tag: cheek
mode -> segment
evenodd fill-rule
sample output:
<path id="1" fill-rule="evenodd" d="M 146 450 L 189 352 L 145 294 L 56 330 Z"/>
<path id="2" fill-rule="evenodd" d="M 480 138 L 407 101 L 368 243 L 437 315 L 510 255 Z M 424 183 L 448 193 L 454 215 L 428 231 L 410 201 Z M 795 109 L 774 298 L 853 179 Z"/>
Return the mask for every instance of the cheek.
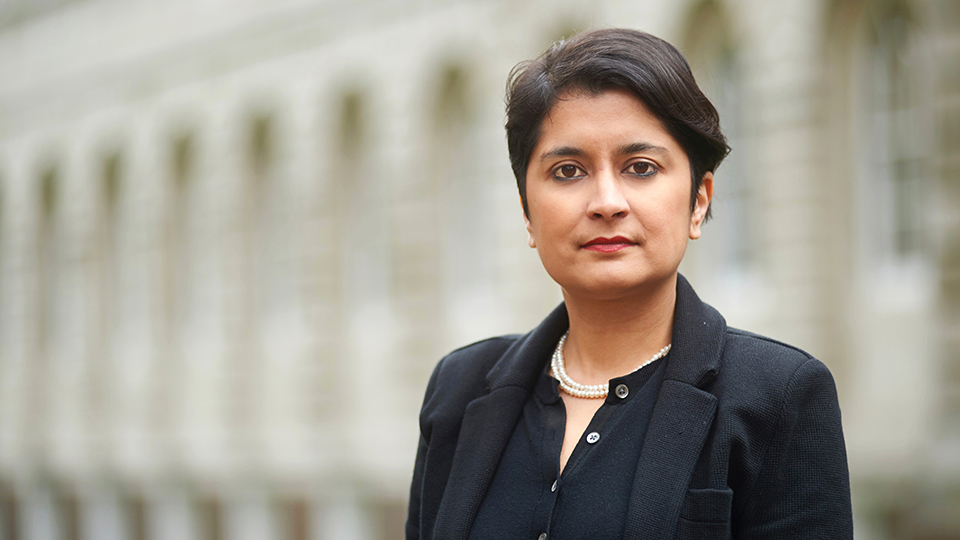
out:
<path id="1" fill-rule="evenodd" d="M 528 199 L 533 227 L 538 239 L 548 240 L 557 238 L 569 233 L 575 223 L 572 210 L 566 202 L 559 198 L 545 198 Z"/>
<path id="2" fill-rule="evenodd" d="M 639 193 L 635 196 L 636 206 L 635 210 L 641 215 L 655 216 L 658 223 L 664 227 L 671 225 L 679 220 L 685 220 L 689 215 L 689 192 L 679 194 L 676 187 L 660 185 L 657 189 Z"/>
<path id="3" fill-rule="evenodd" d="M 646 213 L 652 219 L 641 221 L 647 221 L 647 227 L 651 234 L 658 238 L 661 245 L 665 246 L 674 246 L 685 245 L 689 235 L 691 216 L 689 208 L 689 199 L 679 197 L 672 193 L 671 196 L 661 199 L 662 203 L 654 207 L 647 206 Z"/>

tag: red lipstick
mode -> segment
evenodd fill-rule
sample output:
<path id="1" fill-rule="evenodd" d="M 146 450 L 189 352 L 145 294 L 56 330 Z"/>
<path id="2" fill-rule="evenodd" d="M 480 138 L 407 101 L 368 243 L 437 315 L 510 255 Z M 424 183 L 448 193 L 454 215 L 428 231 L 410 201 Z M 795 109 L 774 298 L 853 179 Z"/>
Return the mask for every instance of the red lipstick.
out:
<path id="1" fill-rule="evenodd" d="M 592 240 L 583 245 L 583 248 L 593 251 L 605 253 L 610 253 L 619 251 L 636 244 L 621 236 L 617 236 L 612 238 L 599 237 Z"/>

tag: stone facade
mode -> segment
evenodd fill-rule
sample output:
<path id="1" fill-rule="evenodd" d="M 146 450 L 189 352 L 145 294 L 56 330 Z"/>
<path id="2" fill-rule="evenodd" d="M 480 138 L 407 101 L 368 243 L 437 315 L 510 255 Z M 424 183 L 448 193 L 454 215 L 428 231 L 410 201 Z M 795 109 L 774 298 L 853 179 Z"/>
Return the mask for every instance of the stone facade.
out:
<path id="1" fill-rule="evenodd" d="M 559 292 L 528 248 L 502 131 L 504 79 L 512 66 L 575 30 L 614 25 L 645 29 L 682 47 L 717 108 L 735 151 L 717 173 L 715 218 L 689 250 L 681 271 L 731 323 L 793 343 L 824 359 L 839 383 L 853 484 L 858 539 L 960 539 L 960 220 L 960 4 L 954 0 L 853 0 L 509 1 L 177 0 L 150 3 L 118 0 L 7 0 L 0 13 L 0 540 L 271 540 L 400 538 L 417 430 L 417 412 L 428 373 L 445 351 L 489 335 L 528 331 L 560 300 Z"/>

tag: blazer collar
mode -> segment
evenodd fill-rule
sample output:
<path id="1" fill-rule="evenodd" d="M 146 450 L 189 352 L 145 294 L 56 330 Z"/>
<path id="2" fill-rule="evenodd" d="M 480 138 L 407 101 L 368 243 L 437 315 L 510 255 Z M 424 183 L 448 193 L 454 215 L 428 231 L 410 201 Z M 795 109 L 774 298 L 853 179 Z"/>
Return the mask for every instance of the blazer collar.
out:
<path id="1" fill-rule="evenodd" d="M 702 388 L 715 378 L 719 366 L 727 323 L 715 309 L 701 301 L 685 278 L 678 274 L 677 285 L 677 296 L 672 337 L 672 346 L 665 379 L 674 380 Z"/>
<path id="2" fill-rule="evenodd" d="M 515 342 L 487 374 L 486 381 L 491 391 L 504 387 L 515 386 L 532 389 L 538 378 L 541 371 L 553 352 L 559 339 L 569 329 L 569 319 L 565 304 L 561 303 L 532 331 Z"/>

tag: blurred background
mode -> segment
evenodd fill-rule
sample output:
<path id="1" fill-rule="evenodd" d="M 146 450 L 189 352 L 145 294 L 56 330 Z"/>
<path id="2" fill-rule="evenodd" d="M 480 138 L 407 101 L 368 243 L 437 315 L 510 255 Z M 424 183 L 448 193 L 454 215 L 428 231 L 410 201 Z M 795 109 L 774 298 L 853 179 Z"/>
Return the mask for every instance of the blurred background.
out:
<path id="1" fill-rule="evenodd" d="M 504 83 L 510 67 L 572 32 L 602 26 L 634 26 L 665 38 L 685 51 L 702 86 L 716 105 L 734 151 L 717 173 L 714 219 L 689 249 L 682 269 L 701 295 L 736 325 L 795 344 L 820 357 L 835 373 L 844 416 L 858 539 L 960 540 L 960 1 L 954 0 L 561 0 L 165 0 L 0 0 L 0 540 L 372 540 L 401 538 L 421 400 L 427 376 L 444 352 L 485 336 L 531 330 L 561 298 L 526 239 L 502 129 Z"/>

